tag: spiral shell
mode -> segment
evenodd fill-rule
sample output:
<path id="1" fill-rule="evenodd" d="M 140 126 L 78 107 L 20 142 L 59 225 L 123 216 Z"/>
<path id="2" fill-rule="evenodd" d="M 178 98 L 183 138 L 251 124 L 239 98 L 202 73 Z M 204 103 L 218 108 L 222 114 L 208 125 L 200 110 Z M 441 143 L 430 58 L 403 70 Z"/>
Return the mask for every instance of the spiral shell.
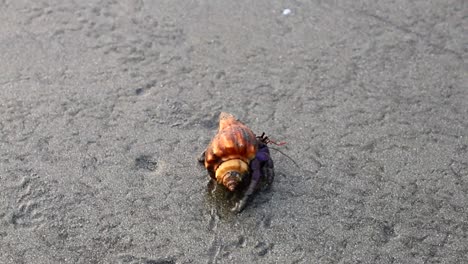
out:
<path id="1" fill-rule="evenodd" d="M 233 115 L 224 112 L 220 114 L 218 132 L 214 137 L 208 146 L 205 152 L 205 166 L 209 172 L 211 177 L 215 179 L 220 184 L 222 184 L 231 191 L 234 191 L 238 185 L 249 172 L 249 162 L 254 159 L 258 148 L 256 137 L 252 130 L 236 119 Z"/>

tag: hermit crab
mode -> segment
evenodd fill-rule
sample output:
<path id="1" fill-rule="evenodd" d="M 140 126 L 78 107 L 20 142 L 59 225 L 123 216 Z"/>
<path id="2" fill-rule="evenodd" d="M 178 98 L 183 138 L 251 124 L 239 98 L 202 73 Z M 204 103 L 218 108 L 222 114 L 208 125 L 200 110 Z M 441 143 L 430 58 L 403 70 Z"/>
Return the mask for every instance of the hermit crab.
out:
<path id="1" fill-rule="evenodd" d="M 216 134 L 200 157 L 198 161 L 204 164 L 211 178 L 211 182 L 213 186 L 222 185 L 230 192 L 241 193 L 241 197 L 236 203 L 232 211 L 239 212 L 243 210 L 249 199 L 258 187 L 260 180 L 266 180 L 267 184 L 271 184 L 274 178 L 274 165 L 269 152 L 268 143 L 272 142 L 264 133 L 260 136 L 256 136 L 249 127 L 236 119 L 233 115 L 222 112 L 219 118 L 219 126 L 217 134 Z"/>

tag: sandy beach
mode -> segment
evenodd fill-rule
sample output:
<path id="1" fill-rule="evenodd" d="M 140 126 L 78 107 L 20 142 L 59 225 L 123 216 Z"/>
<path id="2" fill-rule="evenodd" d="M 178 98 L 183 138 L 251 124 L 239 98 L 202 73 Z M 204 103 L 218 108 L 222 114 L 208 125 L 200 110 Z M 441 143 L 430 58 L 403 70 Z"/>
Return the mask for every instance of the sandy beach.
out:
<path id="1" fill-rule="evenodd" d="M 121 264 L 244 263 L 408 263 L 465 263 L 468 255 L 468 48 L 467 2 L 454 0 L 440 1 L 148 1 L 69 1 L 0 1 L 0 263 L 117 263 Z M 219 112 L 233 113 L 257 134 L 264 132 L 273 139 L 288 143 L 277 148 L 295 161 L 272 149 L 276 177 L 271 189 L 258 193 L 240 215 L 231 213 L 222 198 L 207 194 L 207 171 L 196 159 L 216 132 Z"/>

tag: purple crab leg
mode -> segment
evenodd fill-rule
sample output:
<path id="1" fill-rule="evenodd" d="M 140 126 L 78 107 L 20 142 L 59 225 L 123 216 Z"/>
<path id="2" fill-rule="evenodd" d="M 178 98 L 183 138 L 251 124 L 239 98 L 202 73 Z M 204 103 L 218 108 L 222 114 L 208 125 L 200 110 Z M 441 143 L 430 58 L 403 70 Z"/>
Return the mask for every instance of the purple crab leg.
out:
<path id="1" fill-rule="evenodd" d="M 274 165 L 273 160 L 269 159 L 266 163 L 265 167 L 264 165 L 263 168 L 263 173 L 266 178 L 266 182 L 267 180 L 268 187 L 270 187 L 274 179 Z"/>
<path id="2" fill-rule="evenodd" d="M 266 145 L 260 148 L 256 155 L 255 159 L 252 160 L 250 165 L 252 172 L 252 178 L 247 190 L 242 198 L 235 206 L 232 210 L 239 213 L 243 210 L 246 205 L 249 198 L 254 192 L 262 176 L 264 176 L 262 170 L 262 166 L 266 161 L 270 166 L 271 161 L 268 148 L 267 149 Z"/>
<path id="3" fill-rule="evenodd" d="M 256 159 L 258 159 L 262 161 L 260 167 L 262 171 L 261 176 L 265 177 L 268 185 L 269 185 L 273 182 L 274 178 L 274 166 L 273 161 L 270 157 L 269 149 L 266 145 L 262 145 L 262 146 L 257 154 Z"/>

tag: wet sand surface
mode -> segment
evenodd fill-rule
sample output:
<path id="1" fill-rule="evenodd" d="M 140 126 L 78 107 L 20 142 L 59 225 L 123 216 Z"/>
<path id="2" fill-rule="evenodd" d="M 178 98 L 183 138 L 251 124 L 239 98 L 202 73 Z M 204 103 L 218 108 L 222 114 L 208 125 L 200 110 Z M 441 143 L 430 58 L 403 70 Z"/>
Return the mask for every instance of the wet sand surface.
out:
<path id="1" fill-rule="evenodd" d="M 467 6 L 465 1 L 247 1 L 53 1 L 0 1 L 0 263 L 123 263 L 127 264 L 210 263 L 463 263 L 468 257 L 468 147 Z M 276 177 L 271 190 L 259 193 L 240 215 L 231 214 L 221 198 L 206 194 L 207 171 L 195 161 L 216 131 L 219 112 L 230 111 L 257 133 L 266 132 L 270 137 L 288 143 L 278 149 L 292 157 L 299 166 L 273 149 Z"/>

